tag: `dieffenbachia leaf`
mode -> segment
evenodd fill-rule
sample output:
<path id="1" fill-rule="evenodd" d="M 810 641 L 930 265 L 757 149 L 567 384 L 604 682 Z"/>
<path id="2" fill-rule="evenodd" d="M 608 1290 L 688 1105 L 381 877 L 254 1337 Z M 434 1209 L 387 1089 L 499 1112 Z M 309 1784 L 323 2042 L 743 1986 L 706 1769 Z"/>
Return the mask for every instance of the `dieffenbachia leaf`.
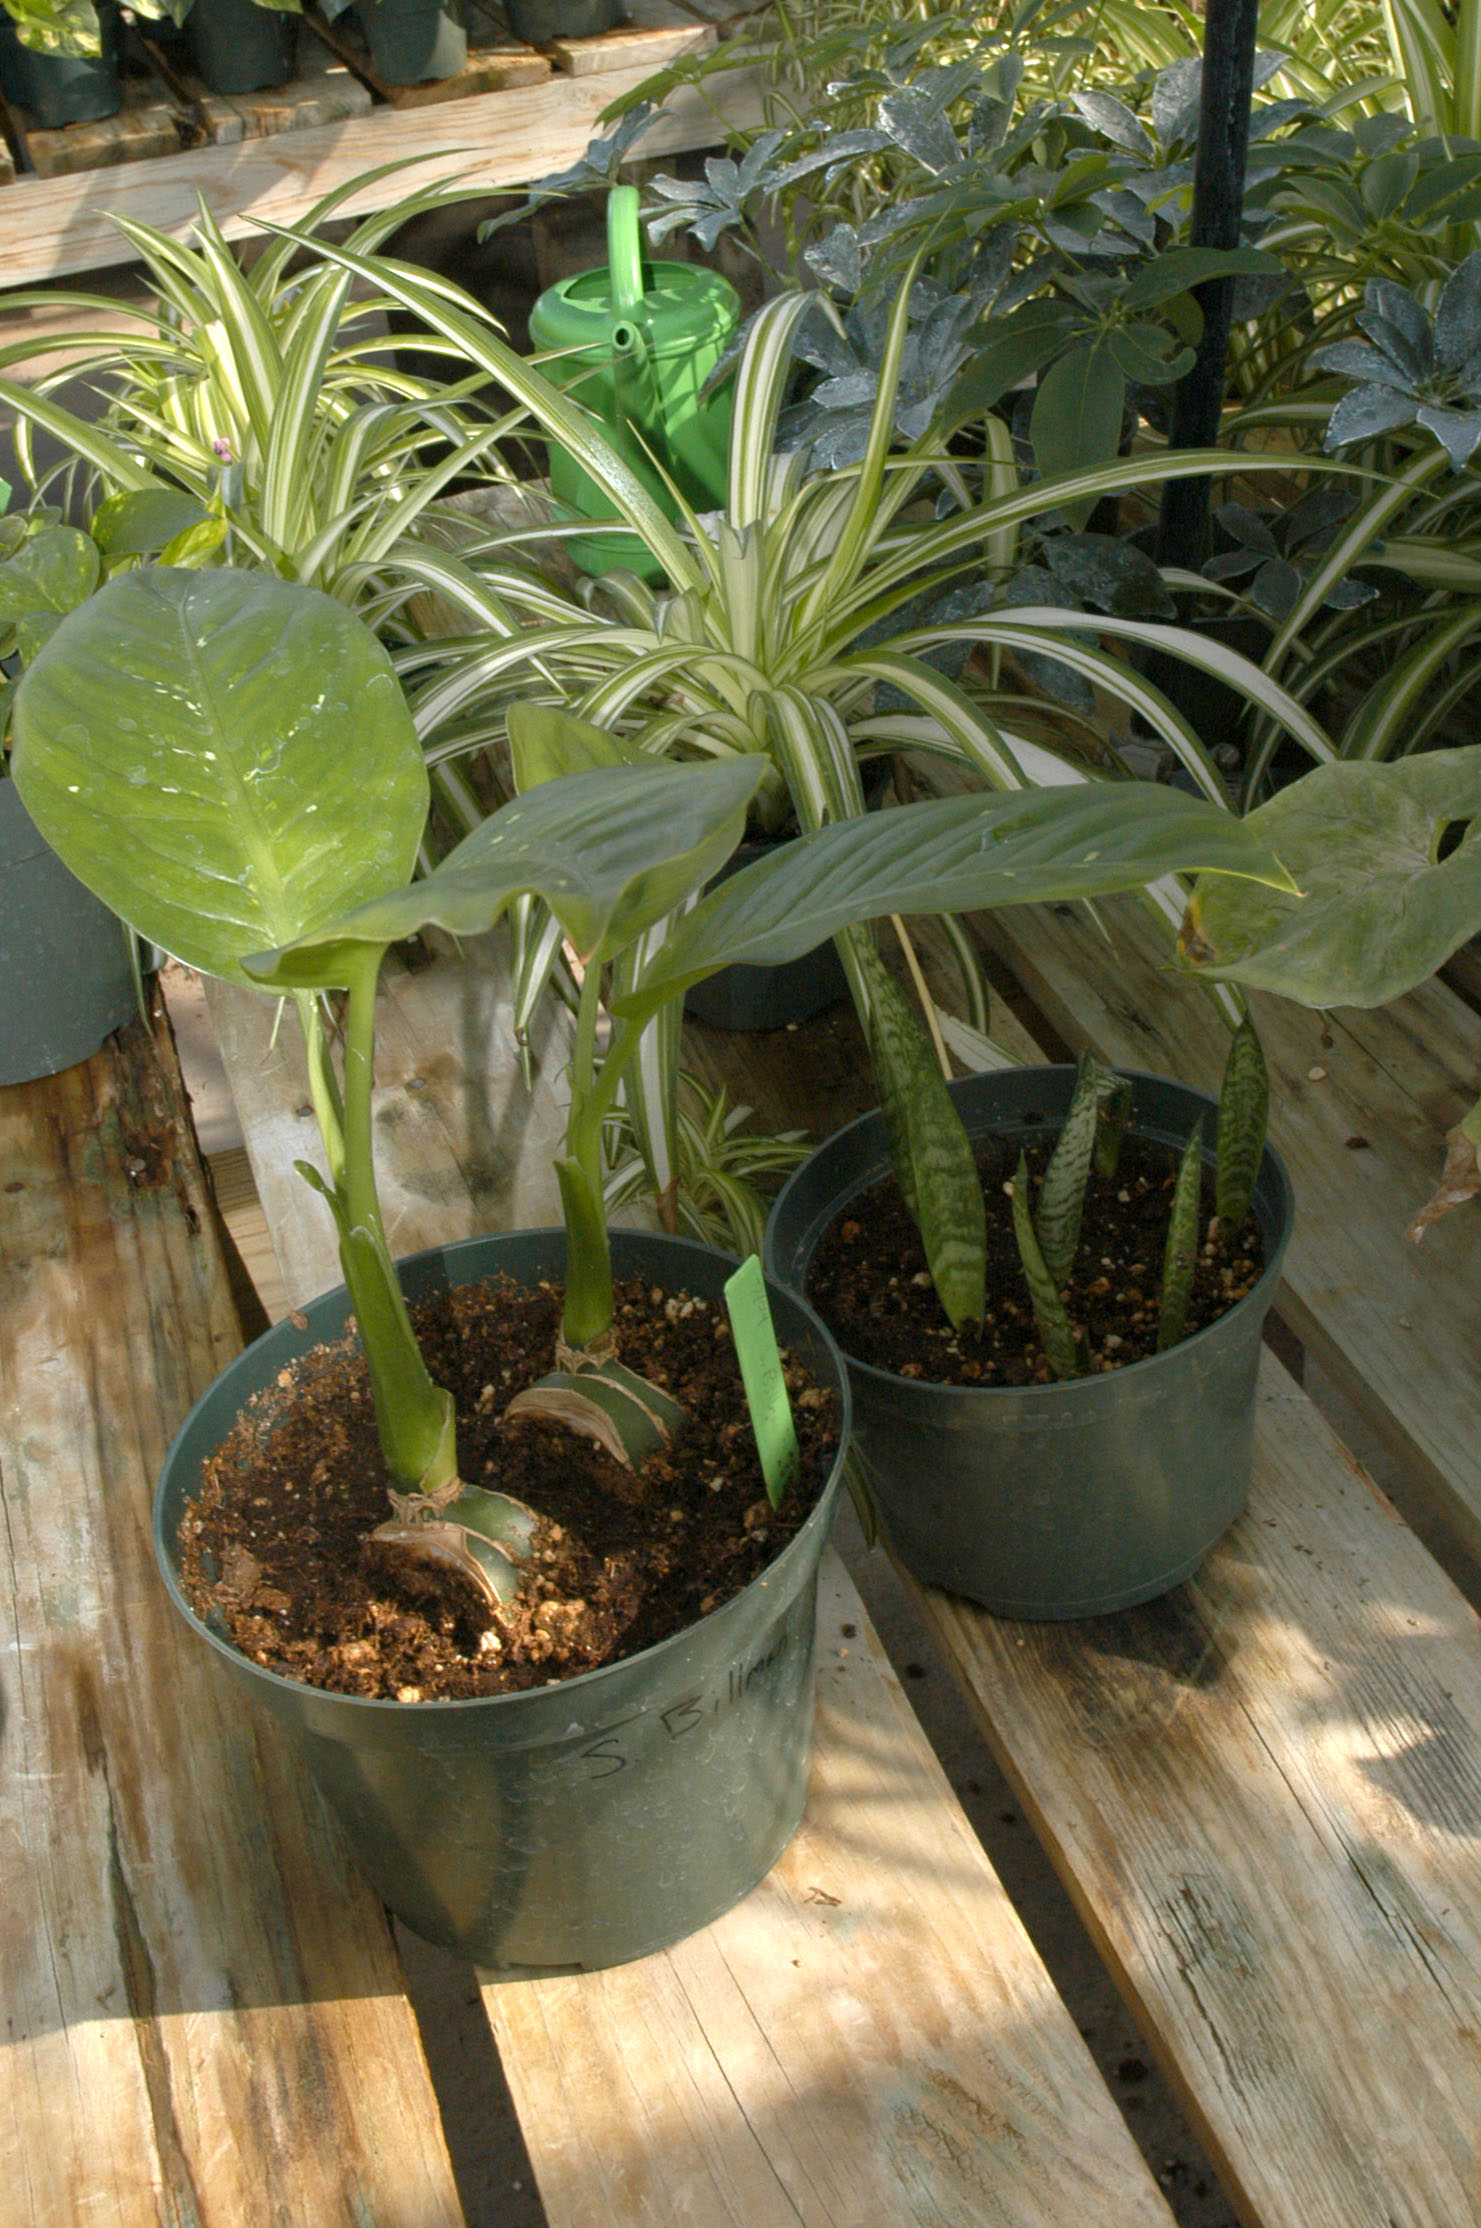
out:
<path id="1" fill-rule="evenodd" d="M 1200 974 L 1283 995 L 1309 1007 L 1380 1005 L 1425 981 L 1481 924 L 1481 755 L 1469 747 L 1380 764 L 1346 761 L 1317 768 L 1247 816 L 1242 826 L 1277 850 L 1303 895 L 1220 877 L 1198 880 L 1178 943 L 1183 959 Z"/>
<path id="2" fill-rule="evenodd" d="M 708 893 L 669 937 L 636 991 L 616 1000 L 616 1010 L 640 1019 L 717 968 L 734 963 L 773 964 L 798 956 L 841 929 L 886 914 L 956 913 L 1011 904 L 1094 897 L 1133 887 L 1179 870 L 1253 876 L 1282 890 L 1295 888 L 1273 848 L 1228 812 L 1165 786 L 1102 783 L 1001 794 L 976 794 L 929 801 L 839 822 L 807 834 L 739 872 Z"/>
<path id="3" fill-rule="evenodd" d="M 748 804 L 765 767 L 759 756 L 700 765 L 644 764 L 600 768 L 542 782 L 483 821 L 433 872 L 409 887 L 382 896 L 278 951 L 254 953 L 248 970 L 255 983 L 278 989 L 338 987 L 354 946 L 391 944 L 434 924 L 459 937 L 487 932 L 514 898 L 529 891 L 545 900 L 584 959 L 599 959 L 622 948 L 717 871 L 741 839 Z"/>
<path id="4" fill-rule="evenodd" d="M 141 935 L 206 973 L 245 983 L 241 954 L 296 938 L 411 873 L 427 813 L 428 779 L 412 721 L 386 652 L 360 620 L 326 595 L 255 571 L 154 569 L 126 573 L 92 595 L 60 623 L 16 690 L 11 765 L 21 795 L 43 835 L 72 871 Z M 95 545 L 78 535 L 96 566 Z"/>

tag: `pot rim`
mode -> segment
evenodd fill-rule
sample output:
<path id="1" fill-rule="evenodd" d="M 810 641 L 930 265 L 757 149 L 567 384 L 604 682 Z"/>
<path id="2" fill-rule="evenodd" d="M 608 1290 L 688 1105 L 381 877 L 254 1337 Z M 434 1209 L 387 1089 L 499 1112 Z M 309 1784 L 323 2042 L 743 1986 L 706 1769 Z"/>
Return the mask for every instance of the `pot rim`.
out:
<path id="1" fill-rule="evenodd" d="M 811 1511 L 781 1553 L 723 1605 L 648 1647 L 572 1677 L 517 1691 L 479 1696 L 431 1698 L 414 1705 L 415 1714 L 457 1712 L 538 1702 L 548 1708 L 565 1695 L 589 1695 L 603 1682 L 658 1659 L 683 1645 L 701 1623 L 707 1630 L 739 1609 L 756 1588 L 769 1585 L 798 1554 L 810 1551 L 815 1527 L 829 1528 L 842 1481 L 852 1430 L 852 1404 L 848 1361 L 813 1305 L 768 1274 L 767 1282 L 808 1316 L 833 1367 L 840 1424 L 838 1446 Z M 197 1412 L 227 1372 L 288 1329 L 311 1345 L 323 1342 L 297 1329 L 291 1315 L 311 1317 L 313 1310 L 348 1293 L 342 1283 L 327 1289 L 251 1341 L 195 1400 L 168 1444 L 153 1497 L 152 1530 L 156 1563 L 174 1605 L 194 1633 L 232 1667 L 299 1697 L 309 1695 L 327 1704 L 410 1715 L 411 1708 L 393 1698 L 345 1694 L 290 1678 L 256 1662 L 211 1630 L 185 1596 L 172 1561 L 165 1520 L 166 1483 Z M 481 1251 L 509 1239 L 545 1239 L 565 1246 L 564 1225 L 542 1225 L 489 1233 L 419 1250 L 396 1261 L 397 1272 L 420 1262 L 440 1260 L 448 1266 L 449 1290 L 459 1281 L 449 1256 Z M 624 1238 L 659 1243 L 733 1267 L 738 1257 L 681 1234 L 614 1228 L 610 1234 L 616 1254 Z M 477 1282 L 500 1272 L 491 1266 L 482 1271 Z"/>
<path id="2" fill-rule="evenodd" d="M 1261 1223 L 1266 1237 L 1266 1262 L 1256 1283 L 1230 1308 L 1171 1347 L 1109 1373 L 1031 1385 L 952 1385 L 911 1378 L 859 1359 L 832 1334 L 846 1357 L 849 1371 L 913 1399 L 925 1396 L 967 1402 L 1016 1400 L 1028 1405 L 1105 1396 L 1105 1388 L 1136 1378 L 1147 1384 L 1155 1371 L 1176 1365 L 1235 1319 L 1257 1306 L 1263 1316 L 1271 1304 L 1294 1222 L 1295 1196 L 1282 1157 L 1267 1139 L 1256 1179 L 1257 1193 L 1262 1184 L 1274 1194 L 1272 1215 Z M 777 1262 L 774 1234 L 788 1196 L 816 1159 L 871 1124 L 881 1127 L 880 1154 L 861 1178 L 835 1199 L 809 1246 L 801 1269 L 804 1283 L 822 1236 L 854 1197 L 889 1172 L 889 1155 L 883 1139 L 881 1111 L 876 1106 L 833 1132 L 783 1184 L 768 1215 L 764 1260 L 769 1277 L 791 1291 Z M 1074 1076 L 1076 1063 L 1060 1062 L 986 1071 L 951 1080 L 948 1090 L 989 1086 L 997 1077 Z M 1212 1095 L 1172 1077 L 1118 1065 L 1114 1071 L 1131 1082 L 1179 1092 L 1202 1109 L 1218 1109 Z M 1171 1144 L 1157 1124 L 1138 1123 L 1133 1115 L 1128 1133 Z M 1217 1164 L 1213 1146 L 1206 1142 L 1202 1150 L 1205 1166 Z M 968 1136 L 980 1135 L 994 1124 L 984 1119 Z M 799 1290 L 793 1295 L 812 1305 Z"/>

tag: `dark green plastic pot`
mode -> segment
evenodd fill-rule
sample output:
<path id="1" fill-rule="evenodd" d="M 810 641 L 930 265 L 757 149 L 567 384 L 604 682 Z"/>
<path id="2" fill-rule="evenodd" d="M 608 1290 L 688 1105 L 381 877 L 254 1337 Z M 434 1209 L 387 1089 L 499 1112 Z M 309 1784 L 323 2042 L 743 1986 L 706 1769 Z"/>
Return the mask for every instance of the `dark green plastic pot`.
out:
<path id="1" fill-rule="evenodd" d="M 122 922 L 69 873 L 38 833 L 12 780 L 0 776 L 0 1085 L 24 1082 L 61 1071 L 90 1056 L 138 1010 L 130 937 Z"/>
<path id="2" fill-rule="evenodd" d="M 194 0 L 185 27 L 192 63 L 209 90 L 225 95 L 240 95 L 288 81 L 292 67 L 288 17 L 282 11 L 258 5 L 256 0 Z"/>
<path id="3" fill-rule="evenodd" d="M 847 982 L 831 938 L 794 960 L 770 966 L 739 964 L 724 968 L 690 987 L 685 998 L 685 1013 L 710 1025 L 741 1032 L 758 1032 L 800 1024 L 823 1012 L 847 995 Z M 743 842 L 714 880 L 720 882 L 743 867 L 772 854 L 777 846 L 762 842 Z"/>
<path id="4" fill-rule="evenodd" d="M 377 75 L 388 84 L 403 85 L 453 77 L 467 65 L 467 36 L 458 0 L 361 0 L 356 10 Z"/>
<path id="5" fill-rule="evenodd" d="M 1106 1613 L 1154 1599 L 1189 1577 L 1245 1505 L 1251 1469 L 1255 1391 L 1263 1321 L 1273 1298 L 1294 1212 L 1289 1182 L 1277 1155 L 1266 1149 L 1253 1202 L 1265 1243 L 1265 1267 L 1253 1290 L 1226 1314 L 1170 1350 L 1111 1374 L 1051 1385 L 960 1387 L 915 1382 L 848 1357 L 854 1404 L 853 1450 L 891 1549 L 916 1579 L 968 1597 L 1001 1616 L 1062 1620 Z M 775 1201 L 765 1237 L 767 1270 L 779 1282 L 802 1293 L 822 1234 L 857 1194 L 890 1172 L 881 1116 L 873 1112 L 836 1133 L 793 1174 Z M 975 1076 L 950 1086 L 970 1135 L 996 1131 L 1013 1147 L 1058 1128 L 1069 1105 L 1075 1070 L 1066 1065 Z M 1181 1150 L 1200 1114 L 1212 1164 L 1218 1109 L 1207 1096 L 1167 1080 L 1134 1074 L 1133 1132 Z"/>
<path id="6" fill-rule="evenodd" d="M 121 27 L 117 8 L 102 5 L 98 10 L 102 49 L 98 56 L 47 55 L 35 52 L 20 42 L 11 17 L 0 9 L 0 88 L 8 99 L 29 110 L 36 126 L 49 130 L 76 122 L 108 118 L 123 106 L 119 66 Z"/>
<path id="7" fill-rule="evenodd" d="M 614 27 L 622 18 L 621 0 L 504 0 L 503 11 L 514 38 L 532 45 L 546 44 L 557 38 L 582 38 L 598 35 Z"/>
<path id="8" fill-rule="evenodd" d="M 850 1414 L 842 1359 L 815 1314 L 783 1291 L 771 1294 L 778 1335 L 840 1399 L 841 1447 L 819 1504 L 776 1562 L 712 1616 L 628 1660 L 534 1692 L 413 1705 L 335 1695 L 299 1685 L 247 1662 L 195 1617 L 179 1589 L 177 1540 L 182 1511 L 248 1398 L 290 1363 L 343 1332 L 349 1300 L 341 1287 L 260 1338 L 224 1372 L 188 1416 L 166 1459 L 154 1511 L 157 1556 L 176 1606 L 244 1689 L 286 1729 L 383 1901 L 425 1938 L 508 1977 L 603 1968 L 651 1953 L 708 1924 L 750 1891 L 774 1864 L 801 1819 L 810 1764 L 816 1574 L 838 1493 Z M 564 1276 L 563 1230 L 502 1234 L 416 1255 L 399 1266 L 412 1300 L 503 1272 L 523 1283 Z M 615 1271 L 718 1300 L 734 1260 L 688 1240 L 620 1231 L 612 1233 Z"/>

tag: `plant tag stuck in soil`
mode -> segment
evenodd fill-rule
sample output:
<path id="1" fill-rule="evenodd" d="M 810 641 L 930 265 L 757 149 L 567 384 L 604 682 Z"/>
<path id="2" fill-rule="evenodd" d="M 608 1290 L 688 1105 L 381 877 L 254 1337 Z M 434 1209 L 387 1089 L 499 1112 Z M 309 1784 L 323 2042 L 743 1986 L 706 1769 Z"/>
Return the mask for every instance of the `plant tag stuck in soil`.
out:
<path id="1" fill-rule="evenodd" d="M 759 1257 L 753 1254 L 725 1281 L 724 1294 L 753 1429 L 767 1489 L 773 1508 L 779 1505 L 798 1464 L 798 1442 Z"/>

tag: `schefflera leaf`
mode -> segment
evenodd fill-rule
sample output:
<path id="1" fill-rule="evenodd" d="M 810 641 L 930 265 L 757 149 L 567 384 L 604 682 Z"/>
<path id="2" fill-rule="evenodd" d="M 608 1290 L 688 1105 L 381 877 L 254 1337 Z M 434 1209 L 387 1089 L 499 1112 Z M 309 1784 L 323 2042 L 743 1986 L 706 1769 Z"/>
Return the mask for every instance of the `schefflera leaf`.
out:
<path id="1" fill-rule="evenodd" d="M 1276 993 L 1311 1007 L 1381 1005 L 1424 982 L 1481 924 L 1481 752 L 1465 747 L 1384 764 L 1344 761 L 1317 768 L 1247 816 L 1241 825 L 1270 844 L 1294 876 L 1300 895 L 1220 876 L 1199 877 L 1178 940 L 1182 959 L 1202 975 Z"/>
<path id="2" fill-rule="evenodd" d="M 428 776 L 411 718 L 385 650 L 354 615 L 324 594 L 252 571 L 157 568 L 119 576 L 62 620 L 16 690 L 11 767 L 27 811 L 72 871 L 141 935 L 206 973 L 246 984 L 241 954 L 288 941 L 411 874 L 428 807 Z"/>

